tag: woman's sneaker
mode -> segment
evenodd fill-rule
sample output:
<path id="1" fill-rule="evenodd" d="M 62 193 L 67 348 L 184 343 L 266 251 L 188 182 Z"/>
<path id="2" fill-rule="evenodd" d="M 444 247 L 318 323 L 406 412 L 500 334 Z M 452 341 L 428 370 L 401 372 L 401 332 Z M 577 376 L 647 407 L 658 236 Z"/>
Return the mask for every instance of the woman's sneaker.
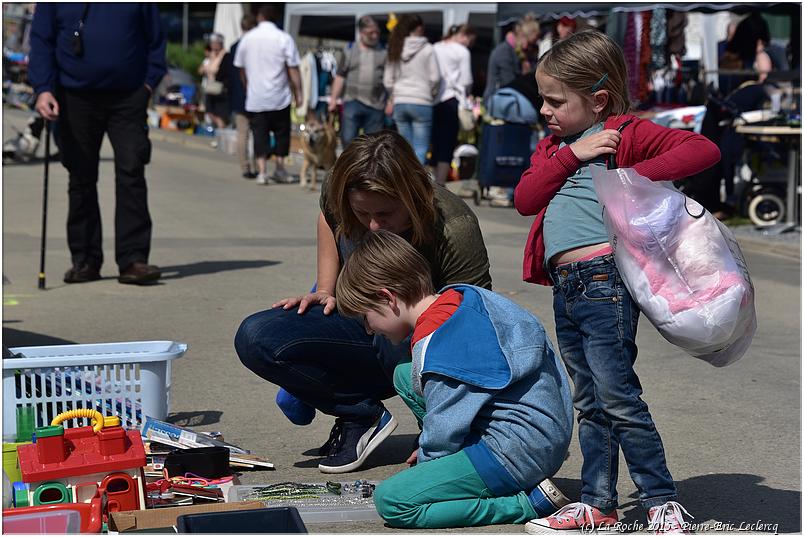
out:
<path id="1" fill-rule="evenodd" d="M 319 470 L 324 473 L 343 473 L 355 470 L 361 466 L 372 451 L 378 447 L 393 431 L 397 427 L 397 423 L 393 416 L 385 409 L 380 417 L 372 424 L 367 426 L 354 422 L 342 422 L 337 439 L 333 440 L 332 445 L 324 462 L 319 465 Z"/>
<path id="2" fill-rule="evenodd" d="M 671 501 L 659 506 L 650 508 L 648 514 L 648 531 L 654 534 L 690 534 L 689 525 L 684 519 L 684 515 L 693 518 L 682 505 L 675 501 Z"/>
<path id="3" fill-rule="evenodd" d="M 538 516 L 546 516 L 557 511 L 559 509 L 570 503 L 569 499 L 565 496 L 551 480 L 545 479 L 528 494 L 528 498 Z"/>
<path id="4" fill-rule="evenodd" d="M 616 509 L 609 514 L 605 514 L 595 507 L 578 502 L 568 504 L 549 516 L 532 520 L 525 525 L 526 532 L 530 534 L 539 534 L 562 533 L 574 534 L 599 532 L 603 533 L 618 532 L 615 526 L 618 521 L 618 517 Z"/>

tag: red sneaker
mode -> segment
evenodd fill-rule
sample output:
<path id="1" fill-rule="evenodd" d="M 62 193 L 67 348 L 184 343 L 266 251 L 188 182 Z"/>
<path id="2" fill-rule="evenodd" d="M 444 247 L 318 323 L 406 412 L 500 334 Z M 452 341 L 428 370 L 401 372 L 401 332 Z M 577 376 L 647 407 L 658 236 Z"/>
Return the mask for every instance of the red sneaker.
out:
<path id="1" fill-rule="evenodd" d="M 692 533 L 689 529 L 689 523 L 685 522 L 684 515 L 693 518 L 682 505 L 675 501 L 671 501 L 659 506 L 650 508 L 648 514 L 648 531 L 654 534 L 688 534 Z"/>
<path id="2" fill-rule="evenodd" d="M 615 525 L 618 521 L 618 517 L 616 509 L 607 514 L 592 506 L 578 502 L 567 505 L 547 517 L 532 520 L 525 524 L 525 531 L 530 534 L 567 533 L 618 532 Z"/>

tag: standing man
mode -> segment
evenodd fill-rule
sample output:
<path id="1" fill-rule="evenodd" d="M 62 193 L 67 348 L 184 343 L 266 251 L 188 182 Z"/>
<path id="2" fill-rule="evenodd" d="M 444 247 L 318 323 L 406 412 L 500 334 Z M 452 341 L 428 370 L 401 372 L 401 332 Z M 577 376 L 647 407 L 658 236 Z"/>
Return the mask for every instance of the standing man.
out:
<path id="1" fill-rule="evenodd" d="M 268 184 L 267 159 L 272 153 L 277 157 L 273 179 L 284 182 L 288 176 L 283 160 L 289 155 L 291 121 L 290 117 L 291 87 L 296 106 L 302 107 L 302 93 L 298 50 L 291 36 L 278 28 L 275 24 L 276 11 L 273 5 L 263 5 L 257 13 L 258 26 L 241 38 L 234 59 L 234 66 L 240 68 L 246 90 L 245 108 L 250 115 L 250 124 L 254 137 L 254 149 L 258 169 L 257 184 Z M 269 132 L 274 132 L 275 148 L 269 146 Z"/>
<path id="2" fill-rule="evenodd" d="M 371 16 L 363 16 L 358 20 L 359 40 L 344 51 L 343 60 L 338 68 L 332 88 L 328 109 L 330 113 L 336 111 L 337 101 L 345 86 L 343 120 L 341 130 L 342 143 L 344 148 L 359 134 L 360 127 L 367 134 L 381 131 L 384 126 L 384 111 L 386 100 L 386 92 L 383 82 L 384 67 L 386 59 L 386 51 L 379 46 L 380 28 Z"/>
<path id="3" fill-rule="evenodd" d="M 240 73 L 240 69 L 234 68 L 233 61 L 240 43 L 239 39 L 231 47 L 228 57 L 224 60 L 227 64 L 228 73 L 229 99 L 230 108 L 233 113 L 237 136 L 237 151 L 243 178 L 250 179 L 255 179 L 258 173 L 254 172 L 253 159 L 248 155 L 249 119 L 245 108 L 246 92 Z M 256 25 L 256 18 L 250 14 L 246 14 L 241 21 L 241 28 L 244 34 L 252 30 Z"/>
<path id="4" fill-rule="evenodd" d="M 104 133 L 108 136 L 114 152 L 116 191 L 115 220 L 115 256 L 119 271 L 118 282 L 129 284 L 154 283 L 161 275 L 159 268 L 148 264 L 152 231 L 144 169 L 150 160 L 151 146 L 147 133 L 146 109 L 153 90 L 166 72 L 165 42 L 156 3 L 38 3 L 32 25 L 29 79 L 37 96 L 35 108 L 47 121 L 59 120 L 63 164 L 69 173 L 67 235 L 73 266 L 64 275 L 64 283 L 82 283 L 100 279 L 100 268 L 103 262 L 101 220 L 97 191 L 99 155 Z"/>

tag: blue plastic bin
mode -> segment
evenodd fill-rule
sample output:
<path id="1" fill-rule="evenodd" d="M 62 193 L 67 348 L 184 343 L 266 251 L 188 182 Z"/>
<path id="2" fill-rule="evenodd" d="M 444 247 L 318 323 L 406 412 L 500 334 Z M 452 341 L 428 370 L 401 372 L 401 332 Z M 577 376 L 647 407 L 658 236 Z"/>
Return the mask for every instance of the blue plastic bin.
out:
<path id="1" fill-rule="evenodd" d="M 259 509 L 204 513 L 183 515 L 177 517 L 177 525 L 178 533 L 212 533 L 219 534 L 234 533 L 263 534 L 267 533 L 290 534 L 304 534 L 308 533 L 296 507 L 280 507 Z"/>

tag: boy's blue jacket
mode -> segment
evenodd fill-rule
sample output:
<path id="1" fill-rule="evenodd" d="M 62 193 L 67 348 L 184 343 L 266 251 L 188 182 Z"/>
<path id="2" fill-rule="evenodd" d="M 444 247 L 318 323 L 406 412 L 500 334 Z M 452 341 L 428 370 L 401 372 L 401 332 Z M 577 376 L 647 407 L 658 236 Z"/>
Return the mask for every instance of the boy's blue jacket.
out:
<path id="1" fill-rule="evenodd" d="M 424 396 L 427 410 L 420 439 L 419 463 L 454 453 L 463 449 L 490 490 L 499 496 L 530 489 L 557 471 L 563 462 L 571 438 L 573 418 L 572 399 L 568 378 L 546 335 L 542 324 L 534 315 L 512 302 L 488 290 L 468 285 L 446 286 L 462 293 L 463 299 L 459 307 L 447 321 L 431 334 L 416 343 L 413 348 L 412 379 L 414 391 Z"/>

